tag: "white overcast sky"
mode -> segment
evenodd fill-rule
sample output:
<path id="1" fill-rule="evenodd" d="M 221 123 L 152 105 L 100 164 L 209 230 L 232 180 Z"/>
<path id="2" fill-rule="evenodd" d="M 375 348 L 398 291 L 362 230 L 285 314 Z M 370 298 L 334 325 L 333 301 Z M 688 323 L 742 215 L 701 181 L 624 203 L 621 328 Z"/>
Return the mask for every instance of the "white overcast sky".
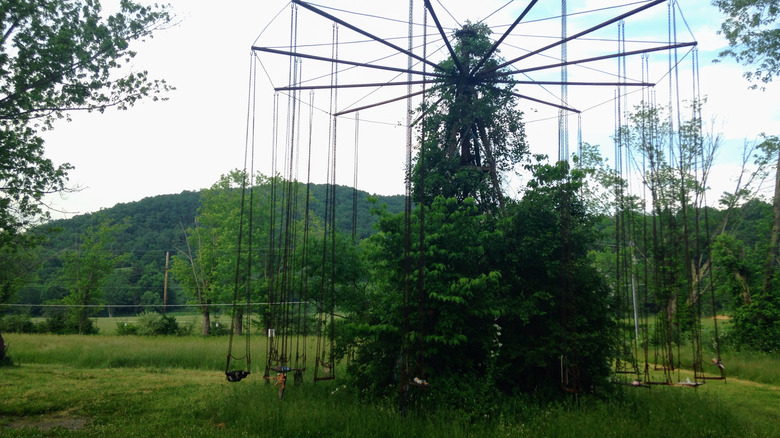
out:
<path id="1" fill-rule="evenodd" d="M 89 114 L 74 114 L 72 122 L 57 122 L 53 131 L 45 133 L 46 155 L 56 163 L 68 162 L 76 168 L 70 172 L 70 183 L 82 190 L 48 200 L 62 218 L 152 196 L 206 188 L 231 169 L 243 167 L 247 128 L 247 110 L 251 45 L 270 46 L 289 39 L 290 15 L 286 0 L 234 0 L 222 2 L 199 0 L 172 0 L 171 5 L 178 24 L 133 47 L 139 53 L 130 67 L 166 80 L 177 88 L 166 102 L 143 102 L 128 110 Z M 714 120 L 714 130 L 723 134 L 725 145 L 716 164 L 717 178 L 711 182 L 715 194 L 731 189 L 730 173 L 744 141 L 754 141 L 760 133 L 780 134 L 780 89 L 775 82 L 762 91 L 748 89 L 749 84 L 741 77 L 744 68 L 728 60 L 715 64 L 711 61 L 727 44 L 716 32 L 722 17 L 709 0 L 679 0 L 678 34 L 681 42 L 695 39 L 699 44 L 701 91 L 707 98 L 705 121 Z M 404 104 L 383 109 L 360 111 L 358 187 L 373 194 L 403 194 L 404 132 Z M 379 2 L 344 0 L 319 0 L 315 3 L 345 10 L 331 13 L 384 38 L 405 36 L 405 26 L 399 23 L 408 16 L 408 1 Z M 272 89 L 287 73 L 282 60 L 264 54 L 257 81 L 256 146 L 255 170 L 269 171 L 270 154 L 265 151 L 273 135 Z M 555 111 L 536 104 L 523 108 L 532 152 L 555 155 L 558 133 Z M 508 2 L 504 0 L 442 0 L 433 2 L 442 23 L 449 28 L 466 20 L 479 21 Z M 608 157 L 613 149 L 609 134 L 615 127 L 613 103 L 582 113 L 582 140 L 599 145 Z M 662 4 L 626 22 L 626 39 L 667 41 L 667 4 Z M 559 20 L 548 20 L 517 27 L 515 38 L 506 40 L 514 47 L 539 47 L 538 38 L 560 36 Z M 330 22 L 307 11 L 299 11 L 299 41 L 330 42 Z M 582 110 L 610 99 L 615 89 L 606 87 L 596 92 L 568 89 L 571 104 Z M 339 122 L 340 159 L 353 159 L 356 133 L 353 115 Z M 515 1 L 488 20 L 498 36 L 504 31 L 497 26 L 511 23 L 529 1 Z M 375 45 L 362 52 L 343 43 L 343 57 L 366 63 L 382 56 L 384 47 Z M 569 13 L 629 3 L 625 1 L 568 0 Z M 556 16 L 560 11 L 560 1 L 540 1 L 526 21 Z M 606 14 L 569 19 L 569 35 L 602 21 Z M 569 46 L 569 59 L 591 56 L 596 42 Z M 326 122 L 313 121 L 316 139 L 313 148 L 326 149 Z M 340 161 L 338 183 L 351 184 L 353 178 L 351 161 Z M 339 104 L 358 106 L 381 100 L 379 94 L 368 96 L 359 103 L 345 92 Z M 577 119 L 570 117 L 571 149 L 575 148 Z M 689 60 L 680 71 L 681 81 L 692 81 Z M 651 66 L 651 80 L 663 76 L 666 65 Z M 328 108 L 326 93 L 315 95 L 317 109 Z M 364 39 L 341 29 L 341 42 Z M 668 91 L 659 84 L 657 101 L 666 104 Z M 348 11 L 399 19 L 397 24 Z M 615 25 L 601 33 L 605 39 L 617 37 Z M 406 58 L 382 63 L 405 68 Z M 118 0 L 103 1 L 106 12 L 115 8 Z M 317 67 L 304 63 L 302 68 L 312 76 Z M 628 71 L 641 68 L 637 56 Z M 508 45 L 501 55 L 510 58 L 512 50 Z M 603 13 L 614 16 L 631 8 Z M 548 55 L 560 56 L 559 49 L 552 49 Z M 368 75 L 352 80 L 369 82 Z M 406 47 L 403 37 L 394 43 Z M 404 87 L 393 87 L 398 96 Z M 570 70 L 570 80 L 578 72 Z M 343 81 L 351 80 L 346 72 Z"/>

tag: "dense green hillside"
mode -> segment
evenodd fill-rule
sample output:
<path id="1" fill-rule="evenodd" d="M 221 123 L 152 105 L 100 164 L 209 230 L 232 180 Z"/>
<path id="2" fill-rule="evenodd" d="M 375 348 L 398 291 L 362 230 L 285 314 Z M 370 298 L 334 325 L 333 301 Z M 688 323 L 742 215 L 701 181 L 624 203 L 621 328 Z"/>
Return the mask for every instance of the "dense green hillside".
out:
<path id="1" fill-rule="evenodd" d="M 76 216 L 70 219 L 53 221 L 33 231 L 47 235 L 46 243 L 39 249 L 40 260 L 34 280 L 19 292 L 16 303 L 41 304 L 62 298 L 67 292 L 60 276 L 62 266 L 59 256 L 64 250 L 76 248 L 80 237 L 90 225 L 95 225 L 107 217 L 113 223 L 127 221 L 129 226 L 117 236 L 118 252 L 127 253 L 128 258 L 121 268 L 116 270 L 105 290 L 107 302 L 116 305 L 132 305 L 161 303 L 162 298 L 166 252 L 172 255 L 186 246 L 182 226 L 186 228 L 194 223 L 200 204 L 200 192 L 186 191 L 179 194 L 162 195 L 145 198 L 139 201 L 119 204 L 95 213 Z M 356 234 L 359 238 L 365 238 L 374 232 L 373 225 L 377 218 L 369 213 L 372 205 L 368 200 L 369 194 L 349 187 L 337 186 L 335 191 L 336 201 L 336 226 L 342 232 L 352 234 L 353 196 L 357 196 L 357 215 Z M 313 184 L 311 188 L 312 201 L 309 207 L 316 216 L 324 217 L 327 186 Z M 398 212 L 404 210 L 404 196 L 376 196 L 379 205 L 386 204 L 389 211 Z M 184 303 L 187 299 L 176 284 L 169 283 L 168 304 Z M 113 311 L 137 312 L 140 308 L 109 309 Z M 32 313 L 39 314 L 45 309 L 34 308 Z"/>

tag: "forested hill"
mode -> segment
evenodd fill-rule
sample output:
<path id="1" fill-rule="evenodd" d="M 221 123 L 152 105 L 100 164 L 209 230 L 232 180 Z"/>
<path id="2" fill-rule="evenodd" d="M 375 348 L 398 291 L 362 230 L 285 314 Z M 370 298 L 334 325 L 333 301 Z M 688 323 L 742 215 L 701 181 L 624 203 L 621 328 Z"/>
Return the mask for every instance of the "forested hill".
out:
<path id="1" fill-rule="evenodd" d="M 179 194 L 159 195 L 128 203 L 120 203 L 99 212 L 75 216 L 70 219 L 52 221 L 44 227 L 56 230 L 50 236 L 47 248 L 58 250 L 71 246 L 88 226 L 96 224 L 103 218 L 109 218 L 113 223 L 125 220 L 129 221 L 129 227 L 117 237 L 119 245 L 129 252 L 147 252 L 151 250 L 175 250 L 179 243 L 184 244 L 181 226 L 188 227 L 193 224 L 200 205 L 200 191 L 185 191 Z M 386 196 L 374 195 L 357 190 L 357 218 L 356 235 L 362 239 L 374 233 L 374 224 L 378 218 L 370 213 L 372 205 L 368 200 L 369 196 L 377 197 L 379 205 L 386 204 L 389 212 L 396 213 L 404 210 L 404 197 L 400 195 Z M 352 233 L 353 202 L 354 189 L 346 186 L 336 186 L 336 227 L 343 233 Z M 325 212 L 327 184 L 311 184 L 311 195 L 313 200 L 310 204 L 311 211 L 322 219 Z"/>
<path id="2" fill-rule="evenodd" d="M 89 226 L 98 224 L 107 217 L 112 223 L 127 221 L 128 226 L 116 236 L 117 251 L 128 254 L 128 259 L 106 289 L 107 301 L 116 304 L 152 304 L 143 299 L 146 292 L 154 292 L 154 296 L 161 299 L 159 292 L 163 289 L 165 257 L 167 251 L 173 256 L 177 251 L 186 247 L 182 227 L 191 227 L 194 223 L 200 204 L 201 191 L 185 191 L 179 194 L 159 195 L 128 203 L 121 203 L 98 212 L 76 216 L 70 219 L 53 221 L 33 232 L 45 232 L 48 236 L 39 253 L 39 264 L 36 274 L 30 283 L 20 291 L 15 301 L 22 303 L 39 304 L 62 298 L 67 292 L 60 277 L 61 265 L 60 255 L 66 250 L 76 248 L 80 237 Z M 336 226 L 342 232 L 352 234 L 352 225 L 354 188 L 338 186 L 335 191 L 336 203 Z M 370 195 L 363 191 L 357 191 L 357 236 L 362 239 L 372 234 L 377 217 L 370 214 L 372 205 L 367 199 Z M 311 191 L 313 200 L 310 204 L 311 211 L 322 218 L 324 214 L 327 185 L 312 184 Z M 379 205 L 386 204 L 389 212 L 403 212 L 405 198 L 401 195 L 390 196 L 376 196 Z M 178 287 L 173 285 L 168 302 L 172 304 L 187 300 L 182 296 L 177 297 Z"/>

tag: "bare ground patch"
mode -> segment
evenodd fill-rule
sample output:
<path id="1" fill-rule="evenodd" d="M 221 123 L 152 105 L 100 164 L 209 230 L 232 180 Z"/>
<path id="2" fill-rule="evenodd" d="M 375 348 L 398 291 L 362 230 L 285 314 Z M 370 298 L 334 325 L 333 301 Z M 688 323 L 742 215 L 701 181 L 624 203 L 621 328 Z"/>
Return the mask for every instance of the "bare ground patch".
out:
<path id="1" fill-rule="evenodd" d="M 10 417 L 11 421 L 5 427 L 9 429 L 16 429 L 35 428 L 43 431 L 52 429 L 57 427 L 70 430 L 83 430 L 88 418 L 66 414 L 57 414 L 41 415 L 18 417 Z"/>

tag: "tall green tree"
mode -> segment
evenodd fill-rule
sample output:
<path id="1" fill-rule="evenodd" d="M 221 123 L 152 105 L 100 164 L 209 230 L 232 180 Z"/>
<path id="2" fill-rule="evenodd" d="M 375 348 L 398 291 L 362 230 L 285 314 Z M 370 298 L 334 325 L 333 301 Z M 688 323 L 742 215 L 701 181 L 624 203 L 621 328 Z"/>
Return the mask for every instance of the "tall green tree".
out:
<path id="1" fill-rule="evenodd" d="M 102 111 L 110 107 L 125 109 L 144 98 L 158 99 L 172 88 L 164 81 L 150 78 L 146 71 L 130 71 L 122 67 L 137 54 L 130 48 L 131 42 L 149 37 L 172 20 L 166 7 L 143 6 L 130 0 L 120 0 L 118 13 L 105 15 L 98 0 L 19 0 L 0 3 L 0 138 L 0 246 L 13 244 L 13 237 L 48 215 L 41 201 L 45 194 L 66 190 L 67 172 L 73 167 L 68 164 L 57 165 L 44 156 L 44 142 L 40 135 L 41 131 L 52 129 L 55 121 L 66 117 L 73 111 Z"/>
<path id="2" fill-rule="evenodd" d="M 195 225 L 186 229 L 187 240 L 186 248 L 180 248 L 179 254 L 173 258 L 172 274 L 200 309 L 203 318 L 202 335 L 208 335 L 210 328 L 211 303 L 232 303 L 236 290 L 238 301 L 245 301 L 247 287 L 252 287 L 251 296 L 261 298 L 260 292 L 265 274 L 269 268 L 267 255 L 270 205 L 269 198 L 270 179 L 261 174 L 256 174 L 250 188 L 249 178 L 244 171 L 234 170 L 224 175 L 208 189 L 203 191 Z M 249 275 L 260 279 L 248 286 Z M 239 306 L 239 312 L 243 312 L 243 307 Z"/>
<path id="3" fill-rule="evenodd" d="M 731 56 L 748 69 L 742 75 L 754 84 L 750 88 L 758 88 L 760 83 L 767 84 L 780 74 L 780 3 L 776 0 L 714 0 L 713 4 L 729 16 L 721 25 L 721 32 L 728 40 L 731 47 L 721 53 L 721 56 Z M 764 270 L 762 287 L 751 302 L 740 309 L 739 324 L 743 333 L 755 333 L 744 339 L 752 340 L 766 336 L 773 337 L 780 326 L 780 296 L 777 292 L 780 288 L 777 284 L 777 272 L 780 267 L 780 171 L 776 171 L 773 206 L 774 218 Z M 765 136 L 761 146 L 774 153 L 765 155 L 776 159 L 778 169 L 780 169 L 780 150 L 777 136 Z M 766 342 L 754 342 L 759 348 L 768 349 Z M 764 91 L 765 85 L 759 87 Z"/>
<path id="4" fill-rule="evenodd" d="M 425 112 L 419 133 L 421 147 L 415 159 L 412 177 L 414 199 L 421 201 L 407 216 L 379 211 L 378 233 L 368 239 L 363 248 L 369 265 L 366 285 L 367 301 L 363 317 L 346 327 L 358 352 L 352 366 L 357 386 L 369 393 L 385 393 L 397 387 L 402 400 L 417 399 L 440 403 L 475 401 L 473 405 L 459 405 L 464 411 L 487 412 L 497 390 L 512 392 L 560 385 L 561 355 L 579 362 L 586 385 L 597 383 L 606 376 L 609 341 L 605 331 L 609 324 L 608 293 L 600 274 L 587 262 L 585 249 L 593 238 L 592 223 L 576 191 L 580 185 L 566 164 L 526 166 L 534 176 L 521 202 L 507 198 L 501 187 L 504 176 L 529 158 L 521 112 L 516 109 L 512 82 L 489 73 L 500 64 L 500 57 L 490 51 L 489 29 L 485 25 L 469 23 L 455 32 L 454 57 L 440 64 L 444 73 L 419 111 Z M 425 380 L 435 389 L 425 392 L 410 390 L 411 386 L 426 386 Z M 571 293 L 560 293 L 565 282 Z M 479 68 L 490 70 L 480 77 Z"/>
<path id="5" fill-rule="evenodd" d="M 750 69 L 742 75 L 750 81 L 754 82 L 751 88 L 759 87 L 758 83 L 766 84 L 772 81 L 780 72 L 780 3 L 776 0 L 713 0 L 712 4 L 718 7 L 727 17 L 721 24 L 720 32 L 728 39 L 730 48 L 721 52 L 720 57 L 732 57 L 741 64 Z"/>
<path id="6" fill-rule="evenodd" d="M 468 23 L 455 33 L 454 51 L 458 60 L 450 58 L 440 64 L 445 73 L 428 95 L 424 108 L 426 116 L 423 126 L 422 137 L 424 154 L 418 155 L 414 169 L 414 197 L 430 204 L 436 196 L 455 197 L 459 199 L 474 198 L 481 209 L 503 208 L 504 196 L 501 186 L 506 172 L 513 170 L 515 165 L 528 155 L 521 110 L 517 109 L 516 103 L 519 98 L 514 95 L 512 81 L 501 76 L 475 81 L 465 73 L 475 68 L 491 48 L 490 29 L 484 24 Z M 499 65 L 500 58 L 494 52 L 479 68 L 489 69 Z"/>
<path id="7" fill-rule="evenodd" d="M 77 328 L 79 334 L 91 333 L 93 329 L 88 319 L 90 315 L 96 312 L 104 305 L 105 292 L 103 288 L 113 270 L 122 262 L 128 259 L 128 255 L 117 249 L 115 235 L 128 226 L 127 222 L 111 224 L 108 220 L 104 220 L 99 224 L 88 228 L 84 234 L 80 236 L 76 249 L 67 251 L 62 255 L 63 265 L 62 278 L 68 289 L 68 295 L 60 301 L 64 304 L 72 306 L 69 313 L 71 325 Z"/>

